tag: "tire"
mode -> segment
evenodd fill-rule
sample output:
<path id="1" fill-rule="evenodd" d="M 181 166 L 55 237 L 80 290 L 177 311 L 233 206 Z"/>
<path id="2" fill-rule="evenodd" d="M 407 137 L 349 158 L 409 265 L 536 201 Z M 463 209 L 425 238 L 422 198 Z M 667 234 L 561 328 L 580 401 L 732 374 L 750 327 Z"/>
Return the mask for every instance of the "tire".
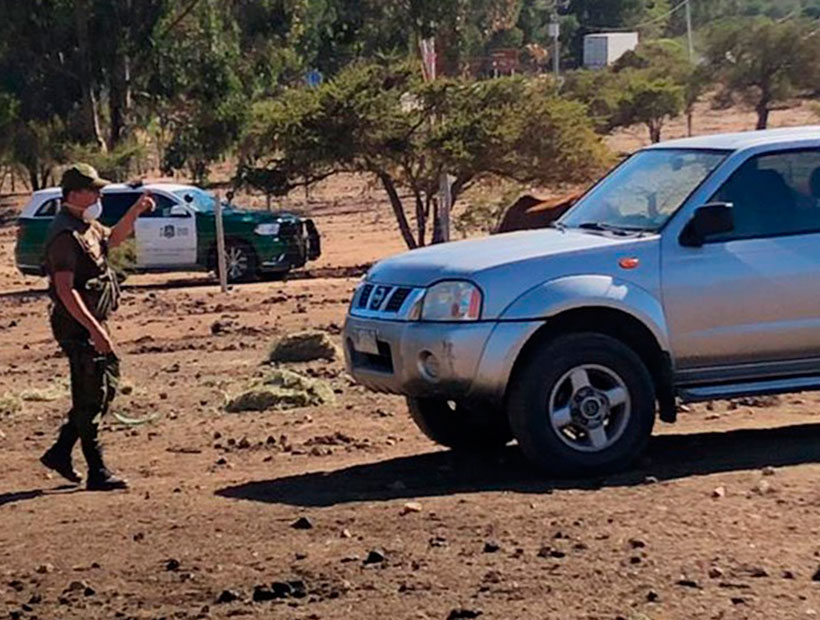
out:
<path id="1" fill-rule="evenodd" d="M 655 400 L 654 385 L 647 369 L 636 353 L 620 341 L 606 335 L 591 333 L 580 333 L 558 337 L 534 352 L 514 377 L 508 396 L 508 416 L 513 433 L 526 457 L 546 473 L 572 477 L 612 473 L 627 466 L 643 452 L 651 434 L 655 417 Z"/>
<path id="2" fill-rule="evenodd" d="M 469 408 L 458 402 L 434 398 L 408 398 L 407 402 L 411 417 L 421 431 L 429 438 L 435 442 L 455 450 L 464 451 L 489 451 L 502 448 L 512 439 L 512 434 L 506 417 L 503 412 L 493 408 L 480 409 L 476 408 Z"/>
<path id="3" fill-rule="evenodd" d="M 227 278 L 229 282 L 240 282 L 249 280 L 253 278 L 257 275 L 257 259 L 254 251 L 246 242 L 231 240 L 227 240 L 225 246 Z M 219 268 L 215 263 L 215 268 Z"/>

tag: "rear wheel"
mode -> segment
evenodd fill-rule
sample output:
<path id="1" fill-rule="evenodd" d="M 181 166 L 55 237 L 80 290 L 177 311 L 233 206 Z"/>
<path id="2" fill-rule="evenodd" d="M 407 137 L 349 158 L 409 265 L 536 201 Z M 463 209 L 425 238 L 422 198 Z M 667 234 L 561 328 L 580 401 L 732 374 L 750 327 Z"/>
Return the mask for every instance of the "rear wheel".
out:
<path id="1" fill-rule="evenodd" d="M 565 475 L 584 475 L 610 473 L 626 466 L 643 451 L 651 434 L 655 415 L 654 385 L 647 369 L 637 354 L 618 340 L 601 334 L 583 333 L 559 337 L 534 353 L 517 374 L 509 390 L 508 413 L 513 433 L 527 458 L 546 472 Z"/>
<path id="2" fill-rule="evenodd" d="M 412 418 L 421 431 L 433 441 L 456 450 L 473 451 L 489 450 L 501 448 L 513 438 L 509 424 L 503 412 L 491 407 L 481 406 L 468 406 L 456 401 L 433 398 L 407 398 L 408 407 Z"/>

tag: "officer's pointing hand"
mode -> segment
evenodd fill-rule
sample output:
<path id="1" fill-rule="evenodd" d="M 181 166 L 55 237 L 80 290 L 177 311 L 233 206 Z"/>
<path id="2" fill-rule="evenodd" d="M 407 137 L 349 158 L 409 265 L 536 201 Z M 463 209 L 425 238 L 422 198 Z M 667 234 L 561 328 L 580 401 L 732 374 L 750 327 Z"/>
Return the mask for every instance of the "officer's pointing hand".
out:
<path id="1" fill-rule="evenodd" d="M 141 195 L 137 202 L 135 206 L 140 214 L 145 212 L 154 210 L 156 204 L 154 200 L 151 196 L 150 192 L 147 191 Z"/>

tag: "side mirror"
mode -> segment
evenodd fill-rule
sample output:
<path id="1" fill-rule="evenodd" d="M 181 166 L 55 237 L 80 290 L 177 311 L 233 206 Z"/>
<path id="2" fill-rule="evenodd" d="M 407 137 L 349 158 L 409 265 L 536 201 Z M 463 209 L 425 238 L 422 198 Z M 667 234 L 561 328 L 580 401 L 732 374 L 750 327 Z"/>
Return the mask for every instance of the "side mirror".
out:
<path id="1" fill-rule="evenodd" d="M 172 205 L 168 213 L 169 217 L 189 217 L 189 212 L 181 205 Z"/>
<path id="2" fill-rule="evenodd" d="M 694 214 L 681 233 L 679 241 L 682 246 L 689 247 L 700 247 L 711 236 L 727 233 L 734 230 L 732 203 L 715 202 L 707 204 L 697 209 Z"/>

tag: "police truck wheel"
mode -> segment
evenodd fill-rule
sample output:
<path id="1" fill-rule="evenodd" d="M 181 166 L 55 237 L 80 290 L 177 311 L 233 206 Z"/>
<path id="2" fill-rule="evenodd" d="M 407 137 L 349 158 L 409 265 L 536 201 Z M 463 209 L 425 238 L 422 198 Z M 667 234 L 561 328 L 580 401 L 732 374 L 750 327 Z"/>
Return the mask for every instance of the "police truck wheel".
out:
<path id="1" fill-rule="evenodd" d="M 508 414 L 513 433 L 526 457 L 547 473 L 572 476 L 607 474 L 626 467 L 644 450 L 652 431 L 655 415 L 654 385 L 646 366 L 635 352 L 618 340 L 601 334 L 583 333 L 559 337 L 535 352 L 524 364 L 513 380 L 508 399 Z"/>
<path id="2" fill-rule="evenodd" d="M 234 241 L 227 241 L 225 249 L 225 258 L 227 277 L 228 281 L 233 282 L 238 282 L 245 281 L 256 275 L 257 268 L 256 263 L 256 256 L 252 248 L 245 243 Z"/>
<path id="3" fill-rule="evenodd" d="M 483 451 L 501 448 L 513 438 L 505 415 L 500 411 L 491 407 L 468 407 L 459 402 L 433 398 L 407 398 L 408 407 L 413 421 L 426 436 L 435 442 L 455 450 L 468 451 Z"/>

